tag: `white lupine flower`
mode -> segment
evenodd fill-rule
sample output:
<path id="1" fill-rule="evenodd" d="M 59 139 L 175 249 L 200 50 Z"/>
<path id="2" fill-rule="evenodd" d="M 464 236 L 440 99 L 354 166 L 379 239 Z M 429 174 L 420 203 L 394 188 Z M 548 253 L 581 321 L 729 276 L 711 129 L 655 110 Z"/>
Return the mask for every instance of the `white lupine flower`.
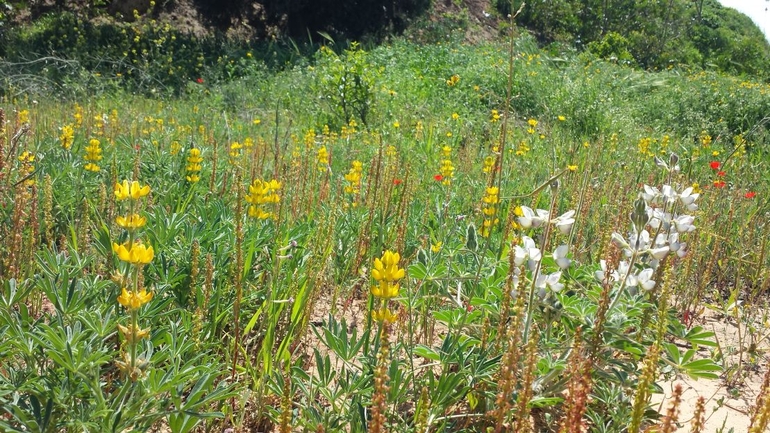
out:
<path id="1" fill-rule="evenodd" d="M 568 235 L 575 221 L 574 214 L 575 216 L 575 210 L 570 210 L 552 221 L 560 231 L 563 234 Z"/>
<path id="2" fill-rule="evenodd" d="M 661 246 L 663 247 L 653 248 L 649 249 L 648 251 L 656 260 L 660 260 L 664 258 L 670 251 L 670 250 L 669 246 Z"/>
<path id="3" fill-rule="evenodd" d="M 541 209 L 537 209 L 536 211 L 526 206 L 521 206 L 522 213 L 523 215 L 517 219 L 518 223 L 524 228 L 536 228 L 540 226 L 545 222 L 548 221 L 549 212 Z"/>
<path id="4" fill-rule="evenodd" d="M 698 193 L 693 193 L 693 188 L 688 186 L 680 195 L 679 193 L 679 198 L 681 202 L 685 207 L 689 211 L 695 211 L 697 208 L 697 204 L 694 203 L 698 198 L 700 194 Z"/>
<path id="5" fill-rule="evenodd" d="M 596 271 L 595 270 L 594 276 L 596 280 L 600 281 L 600 282 L 605 280 L 607 267 L 606 260 L 602 259 L 600 261 L 600 270 Z"/>
<path id="6" fill-rule="evenodd" d="M 671 204 L 675 202 L 679 197 L 679 196 L 675 190 L 669 185 L 664 185 L 662 188 L 662 196 L 664 197 L 667 204 Z"/>
<path id="7" fill-rule="evenodd" d="M 628 262 L 622 261 L 618 264 L 618 268 L 610 274 L 609 279 L 610 283 L 619 282 L 625 275 L 629 268 Z M 606 260 L 601 259 L 600 262 L 601 270 L 595 271 L 594 275 L 597 280 L 601 282 L 605 280 L 606 276 L 607 266 Z"/>
<path id="8" fill-rule="evenodd" d="M 564 284 L 560 282 L 562 272 L 559 271 L 548 275 L 539 274 L 536 279 L 535 283 L 535 287 L 541 289 L 548 287 L 554 292 L 559 292 L 564 288 Z"/>
<path id="9" fill-rule="evenodd" d="M 629 262 L 625 261 L 621 261 L 620 263 L 619 261 L 618 268 L 611 274 L 612 278 L 616 281 L 620 281 L 629 272 L 629 268 L 630 268 Z"/>
<path id="10" fill-rule="evenodd" d="M 677 252 L 682 249 L 686 247 L 686 242 L 679 242 L 679 232 L 672 232 L 668 237 L 668 243 L 670 251 Z"/>
<path id="11" fill-rule="evenodd" d="M 547 210 L 539 209 L 534 210 L 526 206 L 521 206 L 522 216 L 517 218 L 518 223 L 524 228 L 536 228 L 548 223 L 552 223 L 564 234 L 569 234 L 570 231 L 575 221 L 574 217 L 575 211 L 571 210 L 560 216 L 550 220 L 550 214 Z"/>
<path id="12" fill-rule="evenodd" d="M 651 279 L 655 270 L 649 268 L 641 271 L 636 277 L 637 282 L 644 290 L 648 291 L 653 289 L 656 283 L 655 281 Z"/>
<path id="13" fill-rule="evenodd" d="M 518 266 L 522 265 L 526 261 L 528 262 L 528 266 L 532 271 L 536 267 L 537 263 L 542 257 L 540 249 L 536 245 L 533 239 L 527 236 L 522 236 L 522 242 L 523 246 L 518 245 L 514 247 L 514 263 Z"/>
<path id="14" fill-rule="evenodd" d="M 553 252 L 553 257 L 557 264 L 561 269 L 567 269 L 570 265 L 571 262 L 569 258 L 566 257 L 570 248 L 566 245 L 561 245 Z"/>
<path id="15" fill-rule="evenodd" d="M 650 247 L 650 233 L 646 230 L 642 230 L 640 234 L 632 233 L 629 237 L 629 243 L 632 249 L 639 251 L 646 250 Z"/>
<path id="16" fill-rule="evenodd" d="M 623 236 L 616 232 L 613 232 L 612 236 L 611 237 L 612 242 L 618 247 L 624 249 L 630 249 L 630 246 Z"/>
<path id="17" fill-rule="evenodd" d="M 694 221 L 694 217 L 689 215 L 679 215 L 672 221 L 675 227 L 677 232 L 681 233 L 685 233 L 689 232 L 694 231 L 696 227 L 692 224 Z"/>
<path id="18" fill-rule="evenodd" d="M 644 200 L 648 203 L 652 203 L 656 201 L 661 195 L 661 193 L 656 187 L 644 184 L 644 190 L 641 194 Z"/>

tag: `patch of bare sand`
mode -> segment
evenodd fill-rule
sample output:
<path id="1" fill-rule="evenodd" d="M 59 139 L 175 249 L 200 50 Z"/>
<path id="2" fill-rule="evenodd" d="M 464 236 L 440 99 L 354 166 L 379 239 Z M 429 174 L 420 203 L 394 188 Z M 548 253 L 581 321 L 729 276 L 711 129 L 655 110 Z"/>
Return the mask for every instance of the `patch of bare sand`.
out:
<path id="1" fill-rule="evenodd" d="M 660 413 L 664 413 L 670 403 L 676 385 L 681 385 L 683 390 L 682 399 L 679 412 L 679 433 L 691 431 L 691 423 L 694 416 L 697 402 L 700 397 L 705 398 L 705 423 L 702 432 L 710 433 L 722 431 L 729 432 L 731 428 L 736 433 L 747 432 L 751 421 L 751 411 L 761 390 L 764 374 L 770 366 L 769 358 L 770 346 L 766 336 L 754 336 L 754 341 L 743 326 L 739 329 L 734 322 L 725 317 L 709 312 L 700 325 L 705 329 L 715 332 L 726 371 L 720 379 L 711 380 L 703 379 L 694 379 L 684 376 L 679 376 L 662 384 L 665 393 L 653 395 L 653 403 Z M 701 350 L 698 355 L 706 357 L 710 355 L 709 351 Z M 752 355 L 748 350 L 752 344 L 757 344 Z M 741 357 L 739 349 L 742 345 L 743 352 Z"/>

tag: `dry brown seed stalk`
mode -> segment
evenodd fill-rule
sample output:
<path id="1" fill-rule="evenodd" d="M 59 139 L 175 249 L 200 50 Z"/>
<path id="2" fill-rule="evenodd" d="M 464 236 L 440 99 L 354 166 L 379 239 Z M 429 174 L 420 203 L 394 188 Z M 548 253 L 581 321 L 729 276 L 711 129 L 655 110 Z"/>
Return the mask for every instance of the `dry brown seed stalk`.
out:
<path id="1" fill-rule="evenodd" d="M 704 397 L 700 396 L 697 401 L 694 415 L 692 419 L 690 433 L 701 433 L 704 427 L 705 423 L 705 405 L 706 401 Z"/>
<path id="2" fill-rule="evenodd" d="M 661 433 L 673 433 L 677 428 L 677 423 L 679 412 L 679 407 L 682 402 L 682 396 L 683 390 L 681 384 L 677 384 L 672 397 L 673 399 L 667 411 L 660 428 L 658 431 Z"/>

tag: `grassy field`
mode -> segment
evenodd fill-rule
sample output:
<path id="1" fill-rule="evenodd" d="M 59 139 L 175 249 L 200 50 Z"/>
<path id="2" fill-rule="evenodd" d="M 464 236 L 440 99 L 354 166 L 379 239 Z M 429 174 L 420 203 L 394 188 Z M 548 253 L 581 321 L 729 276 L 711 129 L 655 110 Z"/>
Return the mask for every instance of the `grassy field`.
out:
<path id="1" fill-rule="evenodd" d="M 248 52 L 236 62 L 252 71 L 239 80 L 192 79 L 180 97 L 140 97 L 117 90 L 91 93 L 65 100 L 12 94 L 5 96 L 0 147 L 0 431 L 206 431 L 423 432 L 582 431 L 603 432 L 676 431 L 677 398 L 665 404 L 675 409 L 656 414 L 649 401 L 662 382 L 678 375 L 722 381 L 739 393 L 747 374 L 767 371 L 768 278 L 768 126 L 770 84 L 678 68 L 648 73 L 572 54 L 549 55 L 524 36 L 509 45 L 417 45 L 401 40 L 370 50 L 324 48 L 289 69 L 270 71 Z M 734 323 L 741 332 L 736 346 L 721 346 L 701 322 L 706 313 Z M 751 413 L 751 432 L 765 431 L 770 415 L 770 373 Z M 701 431 L 705 408 L 696 413 L 691 431 Z"/>

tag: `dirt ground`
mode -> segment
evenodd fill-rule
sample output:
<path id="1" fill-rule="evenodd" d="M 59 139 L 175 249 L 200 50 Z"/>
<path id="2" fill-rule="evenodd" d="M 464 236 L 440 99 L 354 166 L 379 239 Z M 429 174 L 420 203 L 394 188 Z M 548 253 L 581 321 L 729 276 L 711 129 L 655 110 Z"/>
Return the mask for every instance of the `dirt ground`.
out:
<path id="1" fill-rule="evenodd" d="M 734 321 L 709 312 L 699 325 L 714 332 L 724 357 L 724 365 L 727 371 L 718 380 L 696 379 L 680 376 L 663 384 L 665 395 L 657 394 L 653 396 L 654 407 L 664 414 L 677 384 L 682 386 L 683 392 L 679 415 L 679 428 L 676 432 L 689 432 L 698 399 L 702 396 L 706 401 L 705 411 L 706 421 L 702 431 L 706 433 L 734 431 L 736 433 L 748 431 L 751 418 L 751 411 L 755 404 L 763 382 L 764 374 L 770 366 L 770 346 L 767 339 L 757 335 L 753 336 L 759 340 L 753 355 L 747 350 L 751 344 L 751 337 L 745 335 L 746 331 L 742 326 L 741 333 L 744 352 L 742 358 L 738 351 L 739 344 L 738 329 Z M 703 349 L 700 355 L 709 356 L 708 350 Z"/>

